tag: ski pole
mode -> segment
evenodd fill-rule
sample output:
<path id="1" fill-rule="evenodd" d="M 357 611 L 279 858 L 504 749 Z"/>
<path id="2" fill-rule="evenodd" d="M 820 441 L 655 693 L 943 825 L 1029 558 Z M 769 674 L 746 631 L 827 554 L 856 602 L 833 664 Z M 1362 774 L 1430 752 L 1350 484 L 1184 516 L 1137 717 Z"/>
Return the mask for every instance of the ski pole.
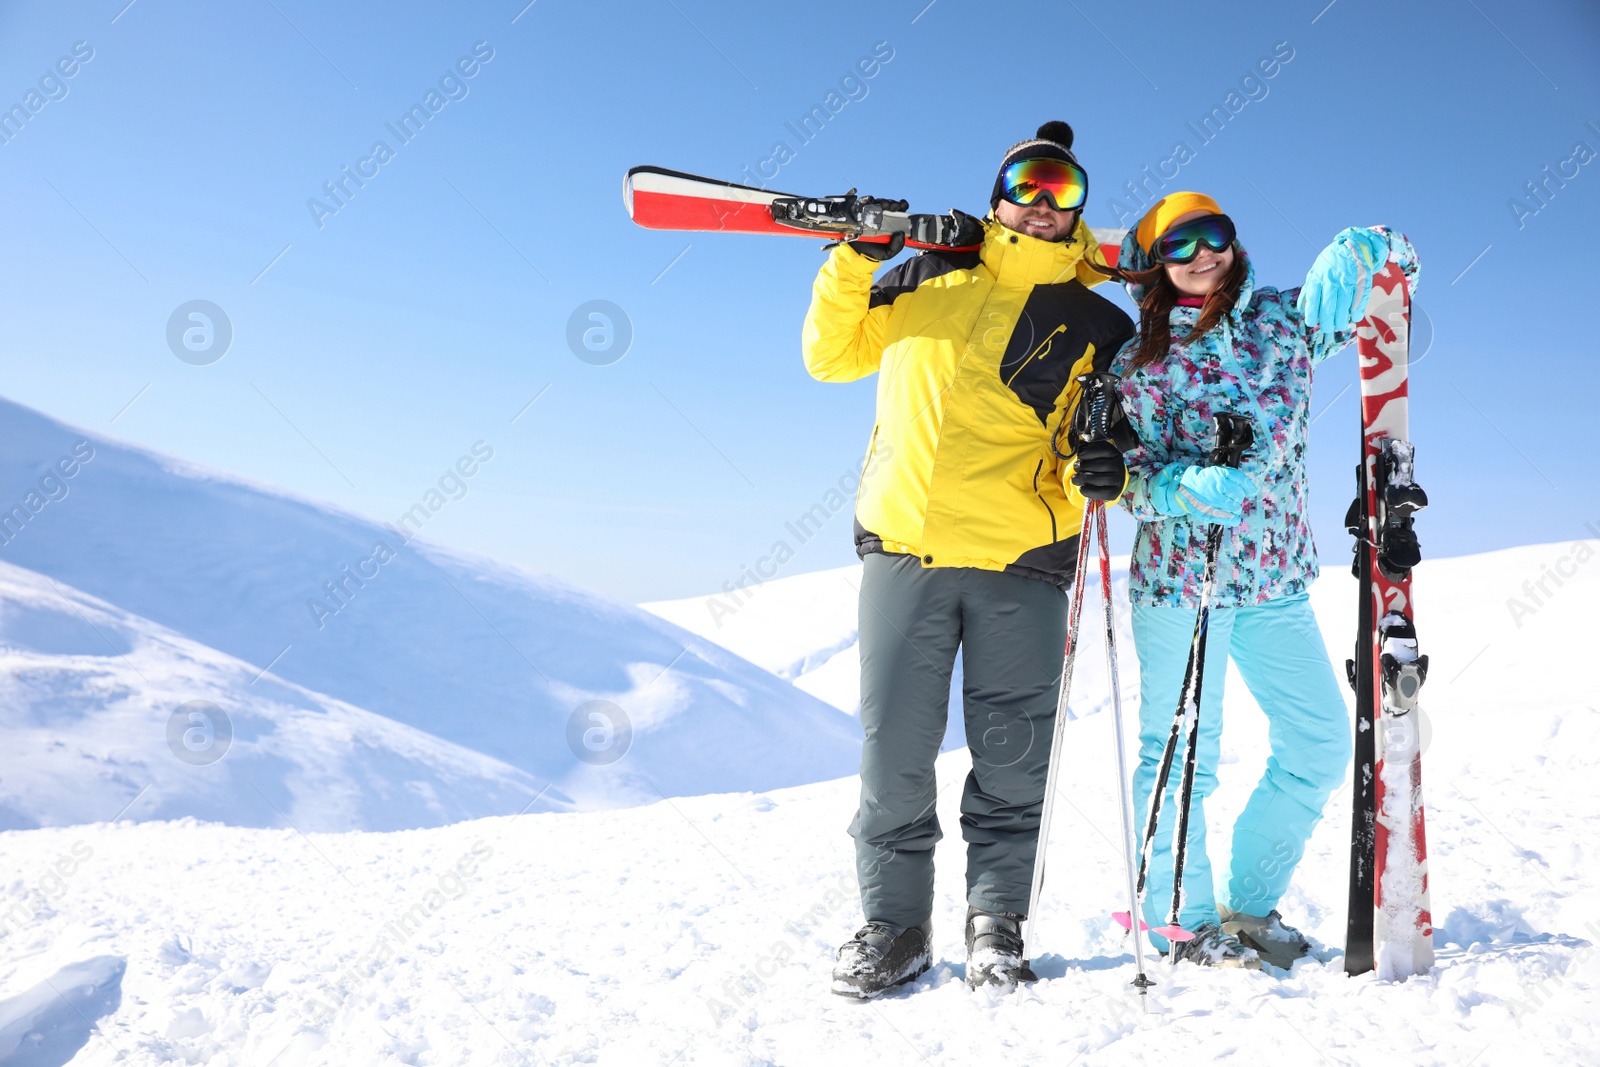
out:
<path id="1" fill-rule="evenodd" d="M 1136 915 L 1138 908 L 1134 869 L 1134 832 L 1126 757 L 1115 634 L 1113 592 L 1111 583 L 1108 523 L 1103 502 L 1094 502 L 1097 521 L 1097 536 L 1109 685 L 1113 715 L 1114 747 L 1118 787 L 1117 795 L 1125 880 L 1131 916 Z M 1111 424 L 1120 414 L 1119 379 L 1110 373 L 1080 377 L 1086 393 L 1092 389 L 1100 406 L 1089 407 L 1085 440 L 1108 440 L 1111 435 Z M 1130 922 L 1129 929 L 1134 941 L 1136 976 L 1132 984 L 1139 990 L 1142 1002 L 1153 982 L 1145 973 L 1142 931 Z"/>
<path id="2" fill-rule="evenodd" d="M 1115 641 L 1108 532 L 1103 503 L 1097 502 L 1099 559 L 1103 598 L 1109 684 L 1112 703 L 1118 787 L 1118 804 L 1125 879 L 1130 905 L 1130 916 L 1138 915 L 1138 899 L 1135 883 L 1133 853 L 1134 833 L 1126 760 L 1119 677 Z M 1133 936 L 1136 964 L 1136 977 L 1133 983 L 1143 998 L 1154 983 L 1145 973 L 1142 931 L 1130 922 L 1130 932 Z"/>
<path id="3" fill-rule="evenodd" d="M 1206 567 L 1197 622 L 1191 648 L 1189 670 L 1193 680 L 1192 689 L 1180 706 L 1189 723 L 1183 776 L 1179 800 L 1177 836 L 1174 842 L 1174 885 L 1167 929 L 1160 932 L 1183 931 L 1178 922 L 1183 900 L 1183 878 L 1187 849 L 1187 839 L 1197 761 L 1201 704 L 1211 598 L 1224 527 L 1212 522 L 1207 529 Z M 1248 419 L 1234 414 L 1224 413 L 1216 415 L 1217 443 L 1211 455 L 1211 464 L 1238 467 L 1253 438 L 1253 431 Z"/>
<path id="4" fill-rule="evenodd" d="M 1187 836 L 1197 758 L 1200 707 L 1211 598 L 1224 527 L 1208 523 L 1201 597 L 1180 697 L 1149 802 L 1136 889 L 1143 893 L 1157 825 L 1179 735 L 1188 721 L 1184 767 L 1179 802 L 1177 837 L 1174 843 L 1174 889 L 1167 925 L 1156 930 L 1170 940 L 1188 940 L 1194 935 L 1179 925 L 1183 889 L 1182 878 L 1186 860 Z M 1253 431 L 1248 419 L 1228 412 L 1215 415 L 1217 442 L 1210 456 L 1211 465 L 1238 466 L 1253 440 Z"/>
<path id="5" fill-rule="evenodd" d="M 1097 529 L 1106 643 L 1114 723 L 1120 817 L 1127 889 L 1136 908 L 1131 844 L 1133 840 L 1122 727 L 1119 678 L 1117 669 L 1107 521 L 1103 501 L 1089 501 L 1081 529 L 1069 619 L 1068 637 L 1059 694 L 1036 857 L 1025 944 L 1031 941 L 1043 881 L 1045 853 L 1059 772 L 1062 740 L 1082 614 L 1083 586 L 1090 529 Z M 1082 442 L 1112 439 L 1112 427 L 1120 415 L 1119 378 L 1106 372 L 1079 376 L 1080 398 L 1075 414 L 1073 432 Z M 1141 932 L 1134 930 L 1137 974 L 1133 983 L 1143 996 L 1152 982 L 1145 974 Z M 1068 459 L 1052 443 L 1059 458 Z"/>
<path id="6" fill-rule="evenodd" d="M 1076 656 L 1083 602 L 1083 587 L 1088 559 L 1084 549 L 1088 542 L 1095 518 L 1095 501 L 1090 501 L 1085 508 L 1080 531 L 1068 615 L 1068 629 L 1058 695 L 1036 853 L 1024 939 L 1024 945 L 1032 943 L 1045 871 L 1045 855 L 1059 774 L 1064 726 Z M 1104 408 L 1105 389 L 1086 380 L 1089 376 L 1080 377 L 1080 397 L 1074 414 L 1090 411 L 1097 399 Z M 1068 462 L 1071 457 L 1062 453 L 1052 437 L 1052 450 L 1061 461 Z M 1088 394 L 1094 389 L 1094 401 Z"/>
<path id="7" fill-rule="evenodd" d="M 1024 939 L 1024 945 L 1032 945 L 1045 869 L 1045 855 L 1058 780 L 1066 713 L 1076 655 L 1083 599 L 1083 589 L 1087 560 L 1083 547 L 1089 535 L 1097 502 L 1092 502 L 1086 509 L 1080 530 L 1078 552 L 1068 616 L 1068 631 L 1058 695 L 1039 831 Z"/>

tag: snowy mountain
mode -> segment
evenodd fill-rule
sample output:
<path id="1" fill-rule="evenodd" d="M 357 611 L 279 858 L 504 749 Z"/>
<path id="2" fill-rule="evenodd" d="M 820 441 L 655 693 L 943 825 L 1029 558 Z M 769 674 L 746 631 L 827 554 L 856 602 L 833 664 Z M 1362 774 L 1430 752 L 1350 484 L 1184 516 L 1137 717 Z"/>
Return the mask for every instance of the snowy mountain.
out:
<path id="1" fill-rule="evenodd" d="M 754 1063 L 828 1067 L 842 1063 L 1207 1063 L 1477 1065 L 1592 1063 L 1600 1030 L 1600 933 L 1592 893 L 1600 877 L 1600 660 L 1593 655 L 1600 573 L 1588 544 L 1535 546 L 1422 564 L 1415 589 L 1421 639 L 1433 662 L 1422 705 L 1434 725 L 1422 756 L 1438 966 L 1400 984 L 1344 976 L 1341 965 L 1350 818 L 1348 785 L 1332 799 L 1281 909 L 1314 938 L 1317 954 L 1285 973 L 1151 966 L 1157 984 L 1144 1011 L 1130 991 L 1131 951 L 1106 914 L 1122 903 L 1109 715 L 1091 714 L 1068 724 L 1064 779 L 1033 956 L 1042 980 L 1007 998 L 963 987 L 964 863 L 956 823 L 965 752 L 942 755 L 933 970 L 911 985 L 864 1008 L 827 993 L 834 949 L 859 923 L 847 820 L 857 798 L 853 777 L 770 792 L 685 798 L 624 810 L 506 816 L 405 833 L 312 834 L 185 823 L 109 824 L 0 833 L 0 880 L 16 903 L 0 940 L 0 1044 L 32 1028 L 53 1048 L 82 1046 L 75 1064 L 267 1063 L 285 1065 Z M 1265 724 L 1235 676 L 1229 680 L 1220 789 L 1208 805 L 1210 850 L 1222 870 L 1231 827 L 1265 760 Z M 1328 568 L 1313 597 L 1335 656 L 1353 632 L 1356 589 L 1347 571 Z"/>
<path id="2" fill-rule="evenodd" d="M 609 806 L 719 790 L 763 789 L 837 777 L 856 767 L 855 727 L 822 702 L 718 647 L 640 610 L 538 575 L 432 546 L 415 536 L 436 496 L 441 507 L 452 484 L 442 479 L 397 526 L 372 521 L 63 425 L 29 409 L 0 400 L 0 560 L 27 569 L 115 608 L 142 635 L 140 619 L 222 654 L 207 665 L 229 662 L 226 691 L 220 675 L 197 677 L 190 689 L 243 699 L 242 715 L 266 714 L 237 682 L 270 671 L 250 692 L 280 678 L 317 706 L 339 704 L 394 721 L 515 768 L 538 789 L 548 785 L 579 807 Z M 37 720 L 44 738 L 75 731 L 76 704 L 43 683 L 20 704 L 0 706 L 0 720 L 14 728 Z M 30 800 L 17 817 L 59 821 Z M 175 700 L 190 690 L 176 684 L 146 702 Z M 84 681 L 72 669 L 59 676 L 64 687 Z M 116 811 L 92 806 L 86 817 L 107 818 Z M 454 804 L 441 798 L 438 822 Z"/>
<path id="3" fill-rule="evenodd" d="M 14 755 L 0 771 L 0 829 L 139 819 L 196 818 L 243 826 L 292 826 L 301 830 L 394 829 L 436 825 L 522 810 L 565 810 L 574 805 L 561 791 L 505 763 L 361 709 L 304 689 L 33 572 L 0 562 L 0 749 Z"/>

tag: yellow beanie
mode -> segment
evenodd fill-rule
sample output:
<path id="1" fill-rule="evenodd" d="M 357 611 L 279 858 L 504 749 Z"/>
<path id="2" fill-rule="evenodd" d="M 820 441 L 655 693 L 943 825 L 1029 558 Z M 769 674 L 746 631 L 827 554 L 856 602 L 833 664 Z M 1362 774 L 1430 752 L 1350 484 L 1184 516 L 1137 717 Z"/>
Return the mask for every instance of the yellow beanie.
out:
<path id="1" fill-rule="evenodd" d="M 1141 249 L 1148 254 L 1157 238 L 1166 232 L 1175 220 L 1186 214 L 1196 211 L 1204 211 L 1211 214 L 1223 214 L 1219 205 L 1211 197 L 1195 192 L 1185 191 L 1171 194 L 1156 202 L 1139 221 L 1136 228 L 1136 239 Z"/>

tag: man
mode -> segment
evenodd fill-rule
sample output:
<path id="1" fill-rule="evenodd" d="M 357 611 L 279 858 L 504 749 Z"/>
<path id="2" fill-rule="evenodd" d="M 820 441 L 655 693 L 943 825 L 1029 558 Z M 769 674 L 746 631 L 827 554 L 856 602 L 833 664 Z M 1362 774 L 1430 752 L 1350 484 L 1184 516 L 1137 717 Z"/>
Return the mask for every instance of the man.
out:
<path id="1" fill-rule="evenodd" d="M 958 646 L 963 654 L 965 724 L 973 765 L 962 797 L 962 834 L 968 845 L 967 982 L 974 988 L 1030 980 L 1022 945 L 1065 640 L 1067 601 L 1083 512 L 1066 494 L 1068 427 L 1083 373 L 1103 370 L 1135 329 L 1127 315 L 1088 289 L 1105 278 L 1089 264 L 1103 260 L 1081 216 L 1088 180 L 1071 151 L 1073 132 L 1065 122 L 1050 122 L 1005 153 L 995 182 L 977 253 L 925 252 L 873 280 L 874 269 L 904 245 L 839 244 L 817 277 L 802 337 L 807 369 L 819 381 L 851 381 L 878 372 L 876 417 L 857 500 L 855 538 L 865 568 L 860 600 L 862 797 L 852 825 L 865 925 L 839 952 L 833 991 L 864 1000 L 918 976 L 930 967 L 934 844 L 942 837 L 935 811 L 935 761 L 946 724 L 951 673 Z M 1079 457 L 1073 482 L 1086 497 L 1113 500 L 1127 477 L 1119 452 L 1108 445 Z"/>

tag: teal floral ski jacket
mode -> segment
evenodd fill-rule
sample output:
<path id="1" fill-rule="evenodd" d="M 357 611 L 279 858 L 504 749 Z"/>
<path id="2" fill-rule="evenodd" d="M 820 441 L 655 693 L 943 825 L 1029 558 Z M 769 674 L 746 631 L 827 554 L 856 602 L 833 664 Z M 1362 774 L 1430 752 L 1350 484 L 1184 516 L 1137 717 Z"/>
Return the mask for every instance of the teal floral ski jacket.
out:
<path id="1" fill-rule="evenodd" d="M 1137 337 L 1122 347 L 1111 368 L 1123 376 L 1122 394 L 1127 416 L 1141 443 L 1125 455 L 1131 475 L 1122 502 L 1139 522 L 1130 568 L 1130 598 L 1135 604 L 1197 608 L 1202 583 L 1206 524 L 1201 518 L 1163 516 L 1151 505 L 1150 482 L 1168 466 L 1203 465 L 1214 442 L 1214 413 L 1233 412 L 1251 419 L 1256 443 L 1241 468 L 1255 478 L 1260 491 L 1242 505 L 1242 522 L 1224 530 L 1212 602 L 1217 608 L 1255 605 L 1305 591 L 1320 571 L 1307 512 L 1306 456 L 1314 368 L 1354 339 L 1354 323 L 1330 335 L 1307 325 L 1295 305 L 1299 289 L 1256 288 L 1254 271 L 1239 243 L 1234 245 L 1249 269 L 1237 303 L 1215 328 L 1190 344 L 1179 344 L 1195 323 L 1200 309 L 1176 306 L 1170 314 L 1173 341 L 1166 359 L 1135 370 L 1128 368 L 1138 349 Z M 1420 270 L 1415 250 L 1400 232 L 1380 228 L 1414 292 Z M 1130 231 L 1122 246 L 1119 264 L 1137 270 L 1149 264 Z M 1145 294 L 1140 286 L 1127 286 L 1136 303 Z"/>

